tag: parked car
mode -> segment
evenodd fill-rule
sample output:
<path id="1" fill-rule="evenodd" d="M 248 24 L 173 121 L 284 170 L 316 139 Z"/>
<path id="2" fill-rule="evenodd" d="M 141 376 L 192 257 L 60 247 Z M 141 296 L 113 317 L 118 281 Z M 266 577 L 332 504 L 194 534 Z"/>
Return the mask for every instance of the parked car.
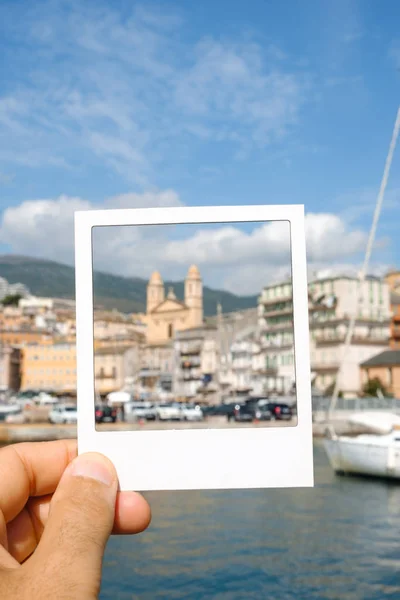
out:
<path id="1" fill-rule="evenodd" d="M 292 408 L 288 404 L 284 403 L 275 402 L 271 403 L 271 402 L 264 405 L 272 412 L 272 419 L 279 420 L 291 420 L 293 415 Z"/>
<path id="2" fill-rule="evenodd" d="M 157 418 L 162 421 L 180 421 L 184 420 L 184 416 L 180 404 L 176 403 L 164 403 L 166 404 L 161 404 L 156 407 Z"/>
<path id="3" fill-rule="evenodd" d="M 256 420 L 263 421 L 271 420 L 272 416 L 272 412 L 268 407 L 250 403 L 244 403 L 235 406 L 233 418 L 236 422 L 251 422 Z"/>
<path id="4" fill-rule="evenodd" d="M 117 411 L 115 408 L 105 405 L 97 405 L 95 408 L 95 419 L 96 423 L 111 422 L 115 423 L 117 419 Z"/>
<path id="5" fill-rule="evenodd" d="M 74 405 L 69 406 L 67 405 L 59 405 L 53 407 L 49 414 L 49 421 L 54 424 L 64 424 L 68 423 L 70 424 L 77 423 L 77 407 Z"/>
<path id="6" fill-rule="evenodd" d="M 199 405 L 191 404 L 183 404 L 181 407 L 181 411 L 183 415 L 183 419 L 187 421 L 202 421 L 204 418 L 203 411 Z"/>
<path id="7" fill-rule="evenodd" d="M 130 402 L 125 405 L 125 419 L 129 421 L 130 420 L 140 420 L 138 419 L 155 420 L 157 417 L 157 411 L 155 406 L 150 402 Z"/>

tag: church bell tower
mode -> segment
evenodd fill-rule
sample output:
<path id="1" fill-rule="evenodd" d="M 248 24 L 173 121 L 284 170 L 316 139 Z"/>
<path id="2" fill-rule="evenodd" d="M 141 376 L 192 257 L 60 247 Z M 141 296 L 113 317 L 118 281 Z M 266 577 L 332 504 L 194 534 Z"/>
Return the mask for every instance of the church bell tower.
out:
<path id="1" fill-rule="evenodd" d="M 194 264 L 189 268 L 185 283 L 185 304 L 190 308 L 190 327 L 200 327 L 203 323 L 203 288 L 201 276 L 198 268 Z"/>

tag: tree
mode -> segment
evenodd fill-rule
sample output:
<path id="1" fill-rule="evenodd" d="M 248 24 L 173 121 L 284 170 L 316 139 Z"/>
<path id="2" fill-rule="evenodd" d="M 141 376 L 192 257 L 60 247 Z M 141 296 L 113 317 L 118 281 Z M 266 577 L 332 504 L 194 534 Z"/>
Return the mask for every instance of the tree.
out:
<path id="1" fill-rule="evenodd" d="M 334 388 L 335 386 L 335 382 L 332 382 L 324 391 L 324 395 L 329 397 L 333 395 Z M 343 392 L 339 390 L 338 397 L 343 397 Z"/>
<path id="2" fill-rule="evenodd" d="M 384 396 L 388 396 L 389 395 L 385 387 L 382 383 L 380 379 L 377 377 L 368 380 L 364 386 L 363 389 L 364 394 L 370 396 L 377 396 L 377 392 L 380 391 Z"/>
<path id="3" fill-rule="evenodd" d="M 22 295 L 20 294 L 9 294 L 11 295 L 7 295 L 1 300 L 1 304 L 4 306 L 18 306 L 19 301 L 22 297 Z"/>

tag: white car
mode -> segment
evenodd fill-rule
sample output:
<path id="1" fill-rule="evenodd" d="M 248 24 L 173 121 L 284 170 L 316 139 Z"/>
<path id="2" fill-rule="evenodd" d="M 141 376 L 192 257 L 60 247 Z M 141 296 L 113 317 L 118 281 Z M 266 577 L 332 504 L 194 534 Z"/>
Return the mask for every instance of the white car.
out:
<path id="1" fill-rule="evenodd" d="M 189 421 L 202 421 L 204 418 L 204 416 L 200 406 L 199 405 L 189 404 L 183 404 L 181 407 L 181 411 L 183 415 L 184 420 Z"/>
<path id="2" fill-rule="evenodd" d="M 49 421 L 54 424 L 77 424 L 77 407 L 73 405 L 72 406 L 64 405 L 60 405 L 52 408 L 49 414 Z"/>
<path id="3" fill-rule="evenodd" d="M 165 404 L 161 404 L 157 406 L 156 410 L 157 414 L 157 418 L 161 421 L 184 421 L 184 416 L 180 404 L 176 403 L 167 403 Z"/>
<path id="4" fill-rule="evenodd" d="M 157 417 L 157 412 L 155 407 L 149 402 L 129 402 L 124 405 L 125 413 L 125 417 L 128 421 L 132 419 L 133 420 L 143 419 L 150 420 L 155 420 Z"/>

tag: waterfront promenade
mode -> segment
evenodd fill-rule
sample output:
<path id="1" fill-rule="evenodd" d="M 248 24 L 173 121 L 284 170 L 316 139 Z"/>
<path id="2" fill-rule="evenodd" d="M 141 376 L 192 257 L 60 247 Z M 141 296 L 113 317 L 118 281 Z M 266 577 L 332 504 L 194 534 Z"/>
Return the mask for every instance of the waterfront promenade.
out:
<path id="1" fill-rule="evenodd" d="M 138 422 L 130 423 L 118 422 L 114 424 L 100 424 L 96 426 L 99 431 L 140 431 L 174 429 L 196 429 L 211 428 L 215 429 L 260 427 L 269 428 L 297 426 L 296 418 L 292 420 L 290 424 L 284 421 L 280 421 L 252 423 L 241 423 L 229 422 L 223 417 L 214 417 L 202 422 L 178 422 L 174 423 L 157 421 L 140 423 Z M 49 441 L 57 439 L 77 438 L 77 430 L 76 425 L 65 424 L 61 425 L 55 425 L 47 423 L 12 424 L 1 422 L 0 427 L 0 445 L 30 441 Z M 346 421 L 342 418 L 329 421 L 338 433 L 343 433 L 348 430 Z M 327 422 L 317 422 L 313 424 L 313 437 L 322 437 L 328 424 Z"/>

